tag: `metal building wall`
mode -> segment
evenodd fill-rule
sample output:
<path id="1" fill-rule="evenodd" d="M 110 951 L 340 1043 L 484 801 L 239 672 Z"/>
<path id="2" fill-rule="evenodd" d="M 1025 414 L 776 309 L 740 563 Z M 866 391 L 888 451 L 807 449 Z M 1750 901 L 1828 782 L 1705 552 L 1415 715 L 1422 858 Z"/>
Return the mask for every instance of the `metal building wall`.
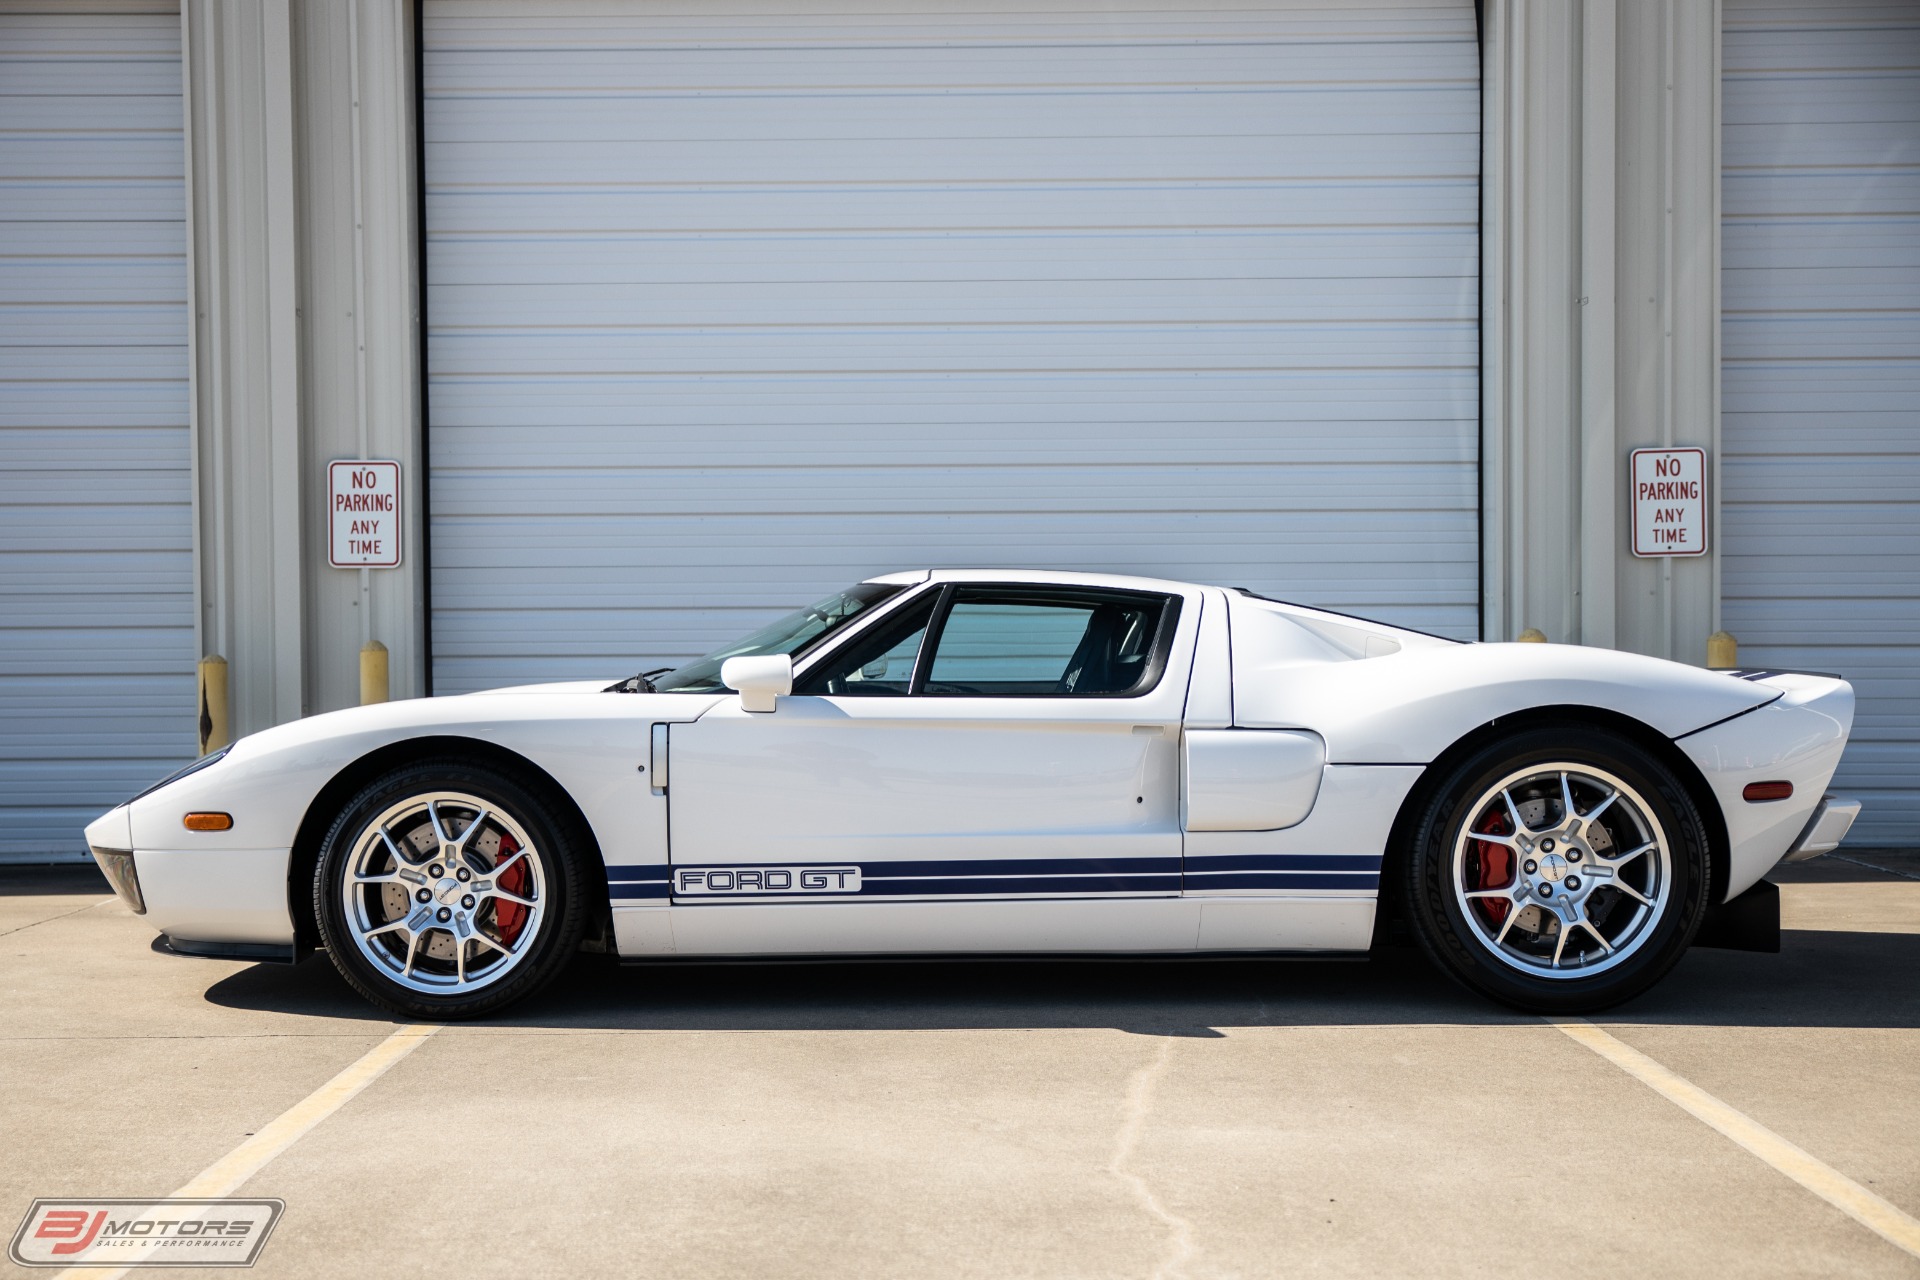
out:
<path id="1" fill-rule="evenodd" d="M 1477 455 L 1479 62 L 1472 4 L 1450 0 L 1373 7 L 1057 3 L 990 10 L 964 3 L 882 6 L 849 15 L 818 5 L 544 5 L 428 0 L 425 44 L 435 689 L 448 692 L 529 679 L 609 675 L 679 659 L 861 575 L 925 563 L 1070 566 L 1209 578 L 1470 637 L 1478 631 Z"/>
<path id="2" fill-rule="evenodd" d="M 81 824 L 193 757 L 195 746 L 193 495 L 188 400 L 188 322 L 180 22 L 176 3 L 36 3 L 0 10 L 0 860 L 84 853 Z"/>
<path id="3" fill-rule="evenodd" d="M 1723 620 L 1740 641 L 1743 664 L 1837 671 L 1854 682 L 1860 699 L 1854 737 L 1834 786 L 1866 800 L 1852 839 L 1859 844 L 1914 844 L 1920 825 L 1920 4 L 1729 0 L 1725 9 L 1724 298 Z"/>

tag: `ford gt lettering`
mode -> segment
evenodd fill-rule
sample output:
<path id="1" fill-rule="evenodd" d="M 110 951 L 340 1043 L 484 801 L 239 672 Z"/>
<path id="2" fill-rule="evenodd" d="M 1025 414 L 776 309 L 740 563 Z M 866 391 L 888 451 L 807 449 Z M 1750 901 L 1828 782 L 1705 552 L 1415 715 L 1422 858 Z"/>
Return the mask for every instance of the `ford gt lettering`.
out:
<path id="1" fill-rule="evenodd" d="M 849 867 L 761 867 L 682 869 L 675 874 L 675 893 L 684 896 L 736 893 L 779 893 L 860 892 L 860 868 Z"/>
<path id="2" fill-rule="evenodd" d="M 655 967 L 680 959 L 915 954 L 1348 954 L 1407 937 L 1458 982 L 1510 1006 L 1557 1015 L 1599 1009 L 1646 991 L 1699 938 L 1778 948 L 1777 900 L 1764 876 L 1779 862 L 1836 848 L 1860 806 L 1826 790 L 1851 731 L 1853 688 L 1838 676 L 1778 671 L 1709 671 L 1633 654 L 1565 645 L 1465 643 L 1201 583 L 1051 571 L 946 570 L 897 573 L 858 584 L 671 671 L 365 706 L 266 729 L 182 770 L 91 823 L 87 842 L 118 893 L 181 953 L 284 961 L 323 948 L 348 983 L 388 1011 L 439 1020 L 490 1015 L 553 981 L 583 946 Z"/>

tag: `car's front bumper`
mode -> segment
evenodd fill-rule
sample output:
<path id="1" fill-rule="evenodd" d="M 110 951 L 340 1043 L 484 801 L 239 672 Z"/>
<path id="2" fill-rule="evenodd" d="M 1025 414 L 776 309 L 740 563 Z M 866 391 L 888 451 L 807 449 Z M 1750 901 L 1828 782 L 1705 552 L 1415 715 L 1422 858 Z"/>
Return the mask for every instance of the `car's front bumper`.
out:
<path id="1" fill-rule="evenodd" d="M 294 943 L 294 930 L 288 904 L 289 850 L 216 848 L 134 849 L 127 806 L 120 806 L 87 826 L 86 839 L 95 859 L 123 902 L 186 951 L 188 944 L 234 944 L 285 947 Z"/>
<path id="2" fill-rule="evenodd" d="M 1803 830 L 1782 860 L 1789 862 L 1807 860 L 1830 852 L 1839 846 L 1861 810 L 1861 801 L 1828 793 L 1823 796 Z"/>

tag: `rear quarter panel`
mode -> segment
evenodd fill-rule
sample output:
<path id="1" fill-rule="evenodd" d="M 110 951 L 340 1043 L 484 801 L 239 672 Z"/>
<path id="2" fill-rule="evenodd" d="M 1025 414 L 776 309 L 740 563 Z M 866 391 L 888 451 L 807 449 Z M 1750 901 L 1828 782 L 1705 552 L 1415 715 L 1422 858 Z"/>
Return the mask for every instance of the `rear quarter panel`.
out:
<path id="1" fill-rule="evenodd" d="M 1779 696 L 1779 691 L 1677 663 L 1592 647 L 1515 643 L 1417 648 L 1386 656 L 1330 662 L 1242 664 L 1237 655 L 1233 675 L 1234 720 L 1239 727 L 1309 728 L 1326 739 L 1329 764 L 1427 764 L 1467 733 L 1502 716 L 1553 705 L 1591 707 L 1630 716 L 1672 739 L 1761 706 Z"/>

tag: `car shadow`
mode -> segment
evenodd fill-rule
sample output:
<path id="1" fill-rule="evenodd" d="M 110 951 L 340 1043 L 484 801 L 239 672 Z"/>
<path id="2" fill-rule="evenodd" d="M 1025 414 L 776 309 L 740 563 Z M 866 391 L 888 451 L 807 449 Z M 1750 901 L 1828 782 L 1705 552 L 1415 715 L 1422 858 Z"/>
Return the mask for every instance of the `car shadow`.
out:
<path id="1" fill-rule="evenodd" d="M 967 960 L 620 964 L 608 957 L 583 955 L 543 994 L 479 1025 L 498 1028 L 596 1030 L 793 1030 L 1114 1029 L 1154 1036 L 1217 1037 L 1221 1028 L 1258 1026 L 1503 1025 L 1530 1020 L 1458 988 L 1411 948 L 1389 948 L 1361 961 L 1255 959 Z M 1779 955 L 1695 949 L 1650 993 L 1598 1017 L 1600 1021 L 1698 1026 L 1920 1028 L 1920 934 L 1787 931 Z M 255 965 L 216 982 L 205 993 L 209 1003 L 240 1009 L 369 1021 L 392 1021 L 348 989 L 323 955 L 295 965 Z"/>

